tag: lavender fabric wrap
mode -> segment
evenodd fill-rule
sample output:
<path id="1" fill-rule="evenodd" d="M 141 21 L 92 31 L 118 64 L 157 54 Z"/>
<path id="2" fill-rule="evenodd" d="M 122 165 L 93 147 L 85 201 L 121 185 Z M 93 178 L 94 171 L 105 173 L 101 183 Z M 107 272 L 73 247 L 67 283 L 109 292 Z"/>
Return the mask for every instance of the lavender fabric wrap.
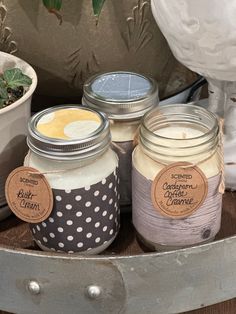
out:
<path id="1" fill-rule="evenodd" d="M 133 223 L 136 229 L 146 240 L 156 244 L 170 246 L 187 246 L 201 243 L 214 238 L 220 229 L 222 208 L 222 194 L 218 193 L 218 188 L 221 181 L 221 174 L 215 176 L 208 179 L 208 194 L 202 206 L 191 215 L 182 219 L 174 219 L 163 216 L 153 206 L 151 198 L 151 193 L 152 181 L 146 178 L 133 166 L 132 176 L 133 206 Z"/>

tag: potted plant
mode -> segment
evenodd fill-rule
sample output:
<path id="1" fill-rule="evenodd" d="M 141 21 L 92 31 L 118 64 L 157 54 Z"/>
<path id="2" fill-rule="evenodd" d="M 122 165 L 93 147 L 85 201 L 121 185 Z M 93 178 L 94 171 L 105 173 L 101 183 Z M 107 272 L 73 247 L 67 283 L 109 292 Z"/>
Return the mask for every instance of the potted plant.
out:
<path id="1" fill-rule="evenodd" d="M 31 113 L 31 98 L 37 84 L 37 77 L 33 68 L 26 62 L 12 55 L 0 51 L 0 128 L 1 132 L 0 151 L 0 220 L 1 220 L 8 216 L 10 212 L 8 210 L 6 203 L 4 192 L 5 181 L 9 173 L 15 168 L 23 164 L 23 160 L 27 149 L 25 141 L 27 130 L 27 122 Z"/>
<path id="2" fill-rule="evenodd" d="M 170 94 L 193 82 L 196 77 L 174 59 L 166 41 L 157 26 L 152 16 L 150 5 L 150 0 L 131 0 L 127 1 L 101 0 L 86 0 L 82 1 L 76 0 L 0 0 L 0 50 L 11 52 L 33 65 L 37 72 L 39 79 L 38 95 L 54 97 L 53 101 L 47 105 L 65 102 L 66 100 L 79 102 L 82 95 L 82 88 L 84 81 L 96 73 L 120 70 L 133 71 L 156 78 L 159 83 L 160 95 Z M 44 102 L 44 98 L 40 103 L 41 109 Z M 56 14 L 59 19 L 48 12 Z"/>

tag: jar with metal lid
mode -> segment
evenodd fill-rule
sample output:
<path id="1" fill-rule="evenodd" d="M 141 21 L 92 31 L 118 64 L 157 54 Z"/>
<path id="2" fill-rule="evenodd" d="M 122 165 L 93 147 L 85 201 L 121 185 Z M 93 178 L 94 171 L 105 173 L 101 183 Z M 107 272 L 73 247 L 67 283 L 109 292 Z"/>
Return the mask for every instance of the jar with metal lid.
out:
<path id="1" fill-rule="evenodd" d="M 34 168 L 43 173 L 52 189 L 54 200 L 53 210 L 49 217 L 43 222 L 36 224 L 30 224 L 34 239 L 40 248 L 44 250 L 63 251 L 70 253 L 78 252 L 89 254 L 96 254 L 106 249 L 114 241 L 119 229 L 119 197 L 117 168 L 118 170 L 118 159 L 116 153 L 110 148 L 111 138 L 109 127 L 109 123 L 104 114 L 83 107 L 68 105 L 47 109 L 34 115 L 29 123 L 29 131 L 28 140 L 29 152 L 25 160 L 25 165 Z"/>
<path id="2" fill-rule="evenodd" d="M 103 112 L 107 115 L 111 123 L 111 131 L 113 146 L 119 158 L 119 169 L 121 182 L 120 187 L 121 198 L 120 205 L 130 205 L 132 200 L 131 191 L 131 179 L 132 157 L 132 153 L 134 146 L 133 141 L 140 123 L 141 119 L 146 112 L 159 104 L 157 83 L 152 79 L 136 73 L 128 72 L 112 72 L 95 76 L 91 78 L 85 83 L 84 88 L 83 105 L 90 107 Z"/>
<path id="3" fill-rule="evenodd" d="M 133 195 L 133 222 L 139 237 L 146 246 L 154 250 L 170 250 L 195 245 L 213 240 L 220 228 L 222 207 L 222 195 L 224 191 L 224 184 L 222 176 L 223 168 L 223 162 L 220 131 L 219 124 L 216 116 L 203 108 L 193 105 L 167 105 L 146 114 L 141 124 L 139 136 L 139 145 L 134 149 L 133 158 L 132 191 Z"/>

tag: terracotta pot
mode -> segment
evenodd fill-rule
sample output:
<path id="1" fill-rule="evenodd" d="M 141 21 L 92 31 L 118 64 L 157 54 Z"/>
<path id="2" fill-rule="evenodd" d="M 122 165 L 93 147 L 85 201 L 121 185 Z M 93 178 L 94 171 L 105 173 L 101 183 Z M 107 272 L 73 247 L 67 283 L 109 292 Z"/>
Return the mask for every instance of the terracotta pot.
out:
<path id="1" fill-rule="evenodd" d="M 177 63 L 168 47 L 167 43 L 157 26 L 152 16 L 150 5 L 150 0 L 122 0 L 118 1 L 106 0 L 97 25 L 92 9 L 91 1 L 63 0 L 62 14 L 63 20 L 61 26 L 55 16 L 48 13 L 43 6 L 41 0 L 1 0 L 0 5 L 0 38 L 6 38 L 0 42 L 0 49 L 14 53 L 33 65 L 39 77 L 39 83 L 38 94 L 42 95 L 59 97 L 60 101 L 62 97 L 80 97 L 82 93 L 82 85 L 89 76 L 99 72 L 122 70 L 134 71 L 154 77 L 159 81 L 161 97 L 167 93 L 173 94 L 177 88 L 185 87 L 188 82 L 192 83 L 193 77 L 191 72 Z"/>
<path id="2" fill-rule="evenodd" d="M 25 154 L 27 149 L 25 140 L 27 132 L 27 123 L 30 116 L 31 108 L 31 98 L 37 84 L 37 77 L 35 72 L 31 66 L 22 60 L 7 53 L 0 52 L 0 72 L 10 68 L 19 67 L 22 71 L 22 72 L 32 78 L 32 83 L 28 91 L 18 100 L 14 103 L 0 110 L 0 129 L 1 133 L 0 150 L 0 220 L 8 216 L 10 212 L 5 205 L 6 203 L 4 189 L 6 178 L 11 171 L 17 167 L 22 165 Z"/>

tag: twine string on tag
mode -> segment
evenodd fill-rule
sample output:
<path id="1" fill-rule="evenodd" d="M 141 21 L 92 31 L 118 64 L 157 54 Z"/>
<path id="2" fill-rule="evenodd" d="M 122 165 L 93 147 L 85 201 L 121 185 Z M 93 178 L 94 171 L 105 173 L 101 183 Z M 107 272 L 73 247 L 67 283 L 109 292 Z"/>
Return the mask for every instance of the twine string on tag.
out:
<path id="1" fill-rule="evenodd" d="M 61 170 L 50 171 L 44 172 L 28 172 L 30 176 L 34 177 L 41 176 L 49 174 L 52 174 L 63 173 L 69 170 L 74 170 L 79 168 L 74 168 L 76 169 Z"/>
<path id="2" fill-rule="evenodd" d="M 51 174 L 57 174 L 64 173 L 68 171 L 78 170 L 80 167 L 77 166 L 72 168 L 66 169 L 54 170 L 42 172 L 29 172 L 29 175 L 32 176 L 37 176 Z M 121 146 L 114 142 L 112 142 L 112 146 L 118 150 L 122 155 L 126 154 L 126 152 Z M 25 162 L 27 167 L 30 167 L 30 163 L 31 151 L 29 151 L 25 158 Z"/>
<path id="3" fill-rule="evenodd" d="M 66 169 L 54 170 L 43 172 L 40 171 L 36 172 L 30 171 L 28 172 L 30 176 L 34 177 L 35 176 L 40 176 L 50 174 L 55 174 L 64 173 L 68 171 L 71 171 L 79 169 L 80 167 L 77 166 L 77 167 Z M 31 151 L 29 151 L 29 152 L 25 158 L 25 166 L 30 167 L 31 167 L 30 164 Z"/>
<path id="4" fill-rule="evenodd" d="M 30 176 L 40 176 L 50 174 L 57 174 L 64 173 L 68 171 L 78 170 L 80 167 L 77 166 L 72 168 L 66 169 L 54 170 L 42 172 L 41 171 L 37 172 L 30 171 L 28 172 Z M 126 153 L 126 152 L 121 146 L 114 142 L 112 142 L 112 146 L 117 150 L 123 155 L 127 154 Z M 31 151 L 29 151 L 25 158 L 25 166 L 30 167 L 30 165 Z"/>

